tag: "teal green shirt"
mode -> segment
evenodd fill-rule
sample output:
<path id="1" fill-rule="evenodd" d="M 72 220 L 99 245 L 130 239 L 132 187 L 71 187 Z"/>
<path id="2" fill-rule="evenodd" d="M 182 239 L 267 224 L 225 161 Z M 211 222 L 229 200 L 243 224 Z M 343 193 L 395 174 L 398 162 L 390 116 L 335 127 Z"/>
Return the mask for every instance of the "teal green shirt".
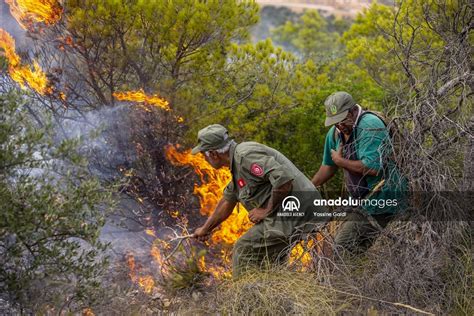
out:
<path id="1" fill-rule="evenodd" d="M 394 213 L 400 211 L 406 207 L 406 197 L 405 193 L 407 185 L 406 180 L 400 176 L 399 171 L 390 157 L 392 153 L 391 139 L 388 130 L 383 121 L 374 114 L 368 113 L 363 116 L 358 123 L 355 133 L 356 133 L 355 146 L 357 157 L 368 168 L 379 171 L 378 176 L 366 176 L 367 186 L 371 191 L 385 176 L 385 183 L 379 192 L 371 196 L 370 201 L 366 203 L 363 207 L 369 214 Z M 340 138 L 335 133 L 335 126 L 331 127 L 326 136 L 322 165 L 336 166 L 331 157 L 331 149 L 337 150 L 341 142 Z"/>

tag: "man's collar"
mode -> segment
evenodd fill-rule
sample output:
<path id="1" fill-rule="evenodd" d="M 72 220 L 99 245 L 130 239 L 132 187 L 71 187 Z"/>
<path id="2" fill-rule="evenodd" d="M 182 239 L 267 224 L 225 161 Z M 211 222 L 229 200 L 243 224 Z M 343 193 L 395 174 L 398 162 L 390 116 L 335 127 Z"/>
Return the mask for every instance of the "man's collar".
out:
<path id="1" fill-rule="evenodd" d="M 362 107 L 358 104 L 356 104 L 358 110 L 356 118 L 354 121 L 353 129 L 354 128 L 355 128 L 358 123 L 360 118 L 363 111 Z"/>

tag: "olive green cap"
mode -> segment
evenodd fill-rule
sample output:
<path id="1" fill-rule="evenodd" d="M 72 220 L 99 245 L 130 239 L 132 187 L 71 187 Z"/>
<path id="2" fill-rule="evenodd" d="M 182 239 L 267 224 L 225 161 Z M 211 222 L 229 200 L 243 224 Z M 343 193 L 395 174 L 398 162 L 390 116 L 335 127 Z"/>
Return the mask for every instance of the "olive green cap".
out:
<path id="1" fill-rule="evenodd" d="M 198 145 L 192 149 L 192 155 L 202 152 L 219 149 L 225 146 L 225 145 L 232 140 L 228 136 L 228 132 L 226 128 L 219 124 L 213 124 L 201 129 L 198 133 Z"/>
<path id="2" fill-rule="evenodd" d="M 324 104 L 326 110 L 326 114 L 325 127 L 330 126 L 336 124 L 340 122 L 346 118 L 350 108 L 357 104 L 353 99 L 351 95 L 346 92 L 340 91 L 334 93 L 327 97 Z"/>

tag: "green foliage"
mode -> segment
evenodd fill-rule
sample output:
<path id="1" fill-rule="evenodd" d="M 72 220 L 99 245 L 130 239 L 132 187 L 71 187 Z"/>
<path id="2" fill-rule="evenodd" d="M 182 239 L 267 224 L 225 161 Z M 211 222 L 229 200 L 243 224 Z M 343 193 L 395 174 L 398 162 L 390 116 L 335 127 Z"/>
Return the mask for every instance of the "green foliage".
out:
<path id="1" fill-rule="evenodd" d="M 292 95 L 296 87 L 293 78 L 293 70 L 295 66 L 295 59 L 291 54 L 273 46 L 269 39 L 255 44 L 232 45 L 229 49 L 228 62 L 224 70 L 217 79 L 214 85 L 207 87 L 208 100 L 205 104 L 196 106 L 197 114 L 201 118 L 200 125 L 208 124 L 212 121 L 221 121 L 235 131 L 234 135 L 244 138 L 251 135 L 260 138 L 263 128 L 270 118 L 279 116 L 288 107 L 292 106 Z"/>
<path id="2" fill-rule="evenodd" d="M 289 45 L 289 48 L 301 54 L 306 58 L 312 58 L 317 61 L 324 61 L 335 58 L 336 56 L 340 55 L 342 47 L 339 42 L 339 33 L 337 31 L 341 32 L 345 27 L 344 23 L 337 20 L 327 20 L 319 15 L 317 10 L 308 10 L 303 14 L 299 20 L 295 22 L 291 21 L 287 21 L 284 25 L 277 28 L 274 30 L 275 41 L 284 45 Z"/>
<path id="3" fill-rule="evenodd" d="M 205 102 L 196 105 L 196 111 L 192 116 L 194 120 L 188 135 L 190 143 L 194 141 L 197 130 L 207 124 L 219 122 L 227 126 L 238 140 L 254 140 L 263 142 L 280 150 L 287 156 L 310 178 L 318 168 L 322 159 L 324 139 L 328 129 L 324 126 L 324 111 L 323 104 L 326 97 L 334 91 L 343 90 L 350 92 L 365 108 L 380 109 L 383 93 L 368 74 L 356 65 L 347 61 L 343 55 L 319 66 L 310 58 L 302 62 L 293 54 L 273 45 L 269 39 L 255 44 L 233 44 L 228 51 L 228 59 L 221 77 L 205 89 L 207 95 Z M 340 186 L 335 180 L 330 190 L 335 190 Z M 320 16 L 316 22 L 325 23 Z M 313 47 L 309 46 L 306 51 L 312 51 Z M 310 42 L 300 42 L 304 45 Z"/>
<path id="4" fill-rule="evenodd" d="M 85 298 L 85 289 L 96 284 L 97 278 L 108 262 L 102 253 L 106 246 L 98 240 L 100 230 L 104 223 L 104 210 L 111 202 L 110 194 L 101 186 L 97 180 L 88 175 L 85 162 L 76 152 L 77 140 L 66 140 L 59 143 L 52 141 L 52 126 L 37 126 L 30 118 L 26 107 L 33 105 L 31 100 L 12 91 L 0 95 L 0 112 L 1 121 L 0 138 L 0 207 L 2 211 L 0 218 L 0 283 L 11 299 L 30 307 L 39 302 L 56 306 L 75 295 L 77 300 Z"/>
<path id="5" fill-rule="evenodd" d="M 405 53 L 401 49 L 407 46 L 413 55 L 426 60 L 432 60 L 444 46 L 440 35 L 435 32 L 425 18 L 425 13 L 436 7 L 435 1 L 411 0 L 400 2 L 399 12 L 396 7 L 374 4 L 362 14 L 358 16 L 351 28 L 344 34 L 343 41 L 347 47 L 347 55 L 350 61 L 355 62 L 368 72 L 377 82 L 385 87 L 397 87 L 409 84 L 410 79 L 406 74 L 406 70 L 416 75 L 430 76 L 424 64 L 404 63 Z M 448 1 L 448 6 L 456 6 L 457 1 Z"/>
<path id="6" fill-rule="evenodd" d="M 8 69 L 8 63 L 7 59 L 3 56 L 0 56 L 0 69 L 3 73 L 4 70 L 6 72 Z"/>
<path id="7" fill-rule="evenodd" d="M 168 292 L 174 294 L 180 291 L 187 291 L 203 287 L 207 276 L 209 276 L 208 272 L 203 271 L 205 263 L 205 256 L 207 251 L 204 249 L 199 249 L 187 242 L 185 244 L 181 244 L 175 253 L 170 257 L 162 262 L 161 270 L 162 277 L 159 281 L 159 284 Z M 155 240 L 156 245 L 160 244 L 160 240 Z"/>
<path id="8" fill-rule="evenodd" d="M 294 162 L 310 178 L 321 164 L 324 141 L 327 129 L 324 125 L 324 111 L 323 104 L 326 97 L 334 91 L 343 90 L 350 92 L 365 107 L 380 109 L 383 93 L 367 73 L 345 57 L 343 47 L 339 40 L 339 33 L 348 28 L 348 20 L 323 19 L 316 11 L 307 11 L 301 16 L 293 17 L 274 31 L 277 43 L 290 43 L 290 48 L 296 53 L 291 53 L 274 46 L 270 40 L 251 44 L 234 45 L 229 48 L 227 62 L 222 77 L 214 84 L 206 88 L 207 96 L 204 103 L 198 104 L 196 113 L 192 116 L 197 123 L 192 125 L 189 135 L 192 142 L 198 129 L 209 123 L 219 122 L 229 127 L 233 135 L 240 140 L 252 139 L 263 142 L 280 150 Z M 339 187 L 338 181 L 334 181 L 330 186 L 333 191 Z"/>
<path id="9" fill-rule="evenodd" d="M 334 31 L 341 35 L 348 30 L 353 22 L 354 21 L 350 18 L 334 18 L 333 16 L 329 16 L 331 17 L 328 17 L 328 21 L 329 25 L 328 24 L 328 29 L 330 32 Z"/>
<path id="10" fill-rule="evenodd" d="M 472 7 L 468 1 L 434 0 L 397 1 L 397 6 L 391 7 L 376 4 L 370 7 L 363 15 L 359 16 L 351 28 L 344 36 L 349 59 L 359 65 L 384 89 L 388 99 L 385 110 L 400 118 L 397 125 L 404 134 L 403 138 L 407 145 L 403 148 L 406 152 L 398 157 L 399 164 L 414 186 L 419 186 L 430 192 L 430 186 L 436 183 L 444 183 L 443 187 L 458 187 L 457 180 L 450 178 L 451 183 L 447 185 L 448 173 L 462 179 L 465 166 L 462 157 L 467 150 L 460 144 L 466 140 L 465 131 L 472 129 L 472 102 L 469 97 L 472 89 L 472 32 L 471 22 L 473 18 Z M 419 170 L 423 170 L 425 178 L 421 177 Z M 439 181 L 432 178 L 440 176 Z"/>
<path id="11" fill-rule="evenodd" d="M 112 103 L 111 93 L 117 90 L 127 90 L 143 88 L 147 91 L 157 91 L 175 107 L 183 111 L 197 100 L 194 96 L 200 97 L 200 93 L 186 88 L 189 82 L 197 82 L 205 80 L 225 62 L 225 47 L 233 40 L 240 40 L 248 37 L 248 28 L 257 22 L 258 6 L 252 1 L 211 0 L 211 1 L 186 0 L 166 1 L 162 0 L 144 1 L 100 1 L 96 0 L 82 1 L 71 0 L 66 2 L 66 7 L 69 13 L 67 28 L 77 42 L 75 53 L 82 57 L 89 68 L 91 94 L 95 94 L 104 103 Z"/>

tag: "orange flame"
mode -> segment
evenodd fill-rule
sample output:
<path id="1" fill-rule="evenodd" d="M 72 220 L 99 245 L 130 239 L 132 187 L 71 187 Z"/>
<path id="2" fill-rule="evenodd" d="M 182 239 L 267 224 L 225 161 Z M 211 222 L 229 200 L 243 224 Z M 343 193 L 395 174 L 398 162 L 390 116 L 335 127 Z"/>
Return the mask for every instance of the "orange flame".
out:
<path id="1" fill-rule="evenodd" d="M 53 92 L 51 87 L 48 85 L 48 81 L 45 74 L 41 69 L 38 63 L 35 60 L 33 64 L 33 69 L 27 66 L 21 64 L 21 58 L 15 53 L 15 40 L 4 30 L 0 28 L 0 48 L 3 49 L 5 57 L 7 58 L 9 65 L 9 73 L 12 79 L 18 83 L 23 89 L 26 85 L 41 94 L 50 94 Z"/>
<path id="2" fill-rule="evenodd" d="M 82 312 L 82 316 L 95 316 L 95 315 L 92 309 L 90 308 L 85 308 Z"/>
<path id="3" fill-rule="evenodd" d="M 152 292 L 155 284 L 153 277 L 149 275 L 143 277 L 139 277 L 138 282 L 138 283 L 145 293 L 149 293 L 148 294 Z"/>
<path id="4" fill-rule="evenodd" d="M 225 187 L 232 178 L 231 171 L 227 168 L 215 169 L 207 162 L 202 154 L 192 155 L 190 150 L 180 153 L 176 147 L 171 146 L 166 148 L 166 157 L 172 163 L 178 165 L 190 165 L 199 176 L 201 180 L 201 185 L 196 184 L 194 188 L 194 192 L 198 197 L 200 201 L 200 211 L 202 215 L 210 216 L 218 202 L 221 198 Z M 246 211 L 237 205 L 228 219 L 222 223 L 218 230 L 214 232 L 211 239 L 214 244 L 222 242 L 229 244 L 234 244 L 236 240 L 252 226 Z"/>
<path id="5" fill-rule="evenodd" d="M 198 263 L 199 268 L 201 271 L 205 271 L 209 273 L 218 279 L 225 278 L 230 278 L 231 276 L 231 271 L 227 269 L 223 266 L 209 266 L 206 264 L 205 257 L 203 256 L 199 258 Z"/>
<path id="6" fill-rule="evenodd" d="M 154 287 L 155 283 L 153 277 L 149 275 L 143 276 L 138 276 L 137 274 L 138 270 L 136 266 L 135 259 L 131 254 L 127 258 L 127 262 L 130 270 L 130 274 L 129 275 L 132 281 L 138 283 L 141 288 L 142 288 L 144 292 L 149 293 L 147 294 L 151 293 Z"/>
<path id="7" fill-rule="evenodd" d="M 57 23 L 61 18 L 63 11 L 63 9 L 57 0 L 6 0 L 6 2 L 10 7 L 10 11 L 12 15 L 25 30 L 34 23 L 44 23 L 47 25 L 52 25 Z"/>
<path id="8" fill-rule="evenodd" d="M 314 242 L 311 238 L 310 240 L 306 242 L 302 241 L 292 248 L 289 258 L 289 264 L 291 265 L 297 263 L 300 267 L 302 271 L 306 270 L 311 265 L 312 259 L 310 251 L 314 246 Z"/>
<path id="9" fill-rule="evenodd" d="M 165 274 L 170 271 L 167 269 L 167 265 L 165 263 L 165 258 L 164 258 L 160 249 L 158 246 L 154 245 L 151 249 L 150 253 L 154 260 L 156 264 L 158 264 L 160 268 L 161 274 Z M 169 249 L 169 244 L 164 241 L 160 240 L 156 240 L 155 242 L 159 242 L 161 247 L 161 249 Z"/>
<path id="10" fill-rule="evenodd" d="M 155 232 L 151 229 L 146 229 L 145 232 L 146 234 L 151 236 L 156 237 Z"/>
<path id="11" fill-rule="evenodd" d="M 128 255 L 127 258 L 127 263 L 129 267 L 130 271 L 130 273 L 129 275 L 133 282 L 134 281 L 137 279 L 136 272 L 136 268 L 135 259 L 132 255 Z"/>
<path id="12" fill-rule="evenodd" d="M 301 271 L 306 271 L 310 269 L 314 261 L 313 255 L 317 254 L 318 256 L 320 255 L 327 256 L 331 251 L 330 244 L 326 241 L 325 235 L 318 231 L 311 239 L 301 241 L 293 247 L 290 253 L 289 260 L 289 265 L 297 268 Z M 335 230 L 335 225 L 330 224 L 328 228 L 327 234 L 334 234 Z"/>
<path id="13" fill-rule="evenodd" d="M 113 95 L 117 100 L 122 101 L 131 101 L 145 104 L 146 105 L 151 105 L 162 108 L 167 111 L 170 111 L 169 103 L 165 100 L 157 95 L 147 96 L 142 89 L 136 91 L 118 92 L 114 92 Z"/>

